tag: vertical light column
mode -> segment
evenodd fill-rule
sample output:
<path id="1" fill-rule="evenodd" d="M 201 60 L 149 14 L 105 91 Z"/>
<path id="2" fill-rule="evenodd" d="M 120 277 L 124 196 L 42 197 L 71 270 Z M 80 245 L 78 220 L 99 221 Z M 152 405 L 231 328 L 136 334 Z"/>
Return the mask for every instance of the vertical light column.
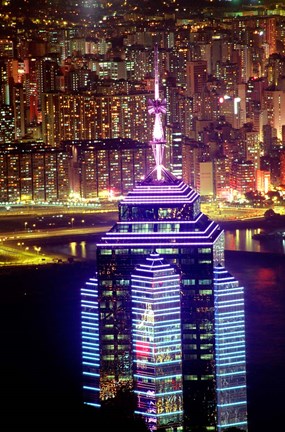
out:
<path id="1" fill-rule="evenodd" d="M 217 424 L 219 432 L 231 427 L 237 427 L 247 432 L 247 398 L 246 375 L 246 355 L 245 330 L 244 290 L 236 279 L 222 266 L 218 266 L 214 268 L 214 290 L 215 312 L 216 356 L 217 408 L 218 419 Z"/>
<path id="2" fill-rule="evenodd" d="M 166 114 L 166 99 L 161 100 L 159 97 L 159 85 L 158 62 L 158 47 L 156 43 L 154 50 L 154 58 L 155 80 L 155 88 L 154 90 L 155 96 L 154 100 L 150 100 L 148 106 L 148 110 L 149 114 L 154 114 L 155 118 L 153 132 L 153 140 L 151 143 L 153 151 L 156 164 L 157 180 L 161 180 L 162 176 L 161 174 L 164 149 L 165 142 L 164 131 L 161 118 L 162 114 Z"/>
<path id="3" fill-rule="evenodd" d="M 90 405 L 97 407 L 100 407 L 99 396 L 99 381 L 100 377 L 99 370 L 100 363 L 99 352 L 99 333 L 98 310 L 98 298 L 97 279 L 91 278 L 86 283 L 84 288 L 81 289 L 81 327 L 82 331 L 81 335 L 82 345 L 82 355 L 83 385 L 84 403 Z"/>
<path id="4" fill-rule="evenodd" d="M 183 405 L 182 400 L 182 358 L 180 300 L 180 282 L 179 277 L 171 266 L 163 263 L 163 259 L 156 253 L 152 253 L 146 260 L 146 264 L 138 265 L 132 275 L 131 291 L 132 295 L 132 320 L 135 392 L 137 396 L 138 406 L 137 413 L 143 416 L 150 430 L 156 430 L 160 427 L 175 427 L 180 428 L 182 424 Z"/>

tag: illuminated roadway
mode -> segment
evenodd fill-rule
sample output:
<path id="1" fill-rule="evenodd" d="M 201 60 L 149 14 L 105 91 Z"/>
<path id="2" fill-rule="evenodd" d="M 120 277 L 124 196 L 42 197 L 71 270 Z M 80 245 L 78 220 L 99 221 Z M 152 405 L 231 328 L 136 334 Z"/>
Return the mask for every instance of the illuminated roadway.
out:
<path id="1" fill-rule="evenodd" d="M 56 206 L 49 208 L 45 206 L 29 208 L 12 208 L 8 210 L 1 208 L 0 221 L 2 224 L 0 227 L 0 266 L 12 265 L 43 264 L 60 261 L 67 257 L 60 257 L 59 254 L 52 256 L 41 253 L 41 247 L 33 244 L 37 239 L 41 239 L 41 244 L 44 245 L 46 239 L 51 239 L 57 237 L 68 237 L 71 239 L 81 236 L 99 235 L 109 230 L 118 218 L 118 211 L 116 203 L 112 203 L 97 209 L 76 207 L 72 208 Z M 266 210 L 265 208 L 218 207 L 217 204 L 201 204 L 201 211 L 217 222 L 228 221 L 233 221 L 235 222 L 256 219 L 262 219 Z M 44 224 L 39 230 L 39 222 L 33 223 L 29 221 L 33 218 L 40 218 L 44 219 Z M 45 221 L 47 217 L 54 218 L 52 224 Z M 63 227 L 57 226 L 62 222 L 69 225 Z M 18 225 L 16 226 L 11 222 L 18 220 Z M 284 207 L 280 210 L 284 215 Z M 19 220 L 21 228 L 19 230 Z"/>
<path id="2" fill-rule="evenodd" d="M 48 238 L 55 237 L 69 236 L 93 234 L 99 234 L 109 229 L 112 225 L 105 224 L 99 227 L 86 227 L 64 228 L 53 228 L 46 230 L 38 230 L 26 232 L 26 231 L 9 232 L 1 233 L 0 235 L 0 239 L 5 241 L 18 240 L 28 240 Z"/>

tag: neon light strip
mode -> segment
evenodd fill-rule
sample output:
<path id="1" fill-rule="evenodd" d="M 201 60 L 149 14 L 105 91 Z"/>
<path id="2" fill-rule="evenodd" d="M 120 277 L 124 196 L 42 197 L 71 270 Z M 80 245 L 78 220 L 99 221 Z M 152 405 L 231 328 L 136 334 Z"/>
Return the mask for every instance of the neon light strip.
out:
<path id="1" fill-rule="evenodd" d="M 88 345 L 92 346 L 99 347 L 99 341 L 98 343 L 90 342 L 83 341 L 83 346 Z M 98 350 L 100 348 L 94 348 Z"/>
<path id="2" fill-rule="evenodd" d="M 96 391 L 100 391 L 100 389 L 96 387 L 84 386 L 82 387 L 85 389 L 91 390 L 94 391 L 92 390 Z"/>
<path id="3" fill-rule="evenodd" d="M 183 411 L 173 411 L 168 413 L 158 414 L 153 414 L 141 411 L 134 411 L 134 413 L 142 415 L 148 417 L 156 418 L 163 417 L 171 416 L 175 414 L 183 414 Z"/>
<path id="4" fill-rule="evenodd" d="M 139 243 L 99 243 L 98 242 L 97 247 L 101 247 L 105 249 L 110 249 L 118 247 L 122 247 L 126 248 L 126 246 L 137 248 L 140 246 L 144 248 L 150 247 L 148 248 L 153 249 L 153 246 L 168 247 L 166 248 L 176 249 L 180 246 L 184 247 L 185 246 L 196 246 L 198 242 L 189 242 L 181 243 L 183 242 L 172 243 L 166 242 L 160 243 L 156 243 L 156 242 L 151 244 Z M 213 246 L 214 242 L 215 241 L 211 242 L 199 242 L 199 245 L 204 246 Z M 158 239 L 153 238 L 149 239 L 149 240 L 153 241 Z"/>
<path id="5" fill-rule="evenodd" d="M 152 362 L 148 362 L 145 360 L 140 360 L 138 359 L 133 361 L 138 364 L 142 364 L 144 365 L 146 364 L 150 366 L 159 366 L 169 364 L 181 363 L 181 359 L 177 360 L 174 360 L 163 362 L 164 363 L 160 362 L 156 363 Z"/>
<path id="6" fill-rule="evenodd" d="M 243 401 L 241 401 L 233 403 L 218 404 L 216 405 L 222 407 L 226 406 L 230 406 L 243 405 L 247 403 L 245 400 Z"/>
<path id="7" fill-rule="evenodd" d="M 227 428 L 235 426 L 246 425 L 247 425 L 247 421 L 242 421 L 244 422 L 229 423 L 222 425 L 219 424 L 218 427 L 222 428 L 227 427 Z"/>
<path id="8" fill-rule="evenodd" d="M 226 366 L 231 366 L 239 364 L 245 364 L 245 360 L 241 360 L 239 361 L 235 361 L 237 362 L 230 361 L 227 363 L 221 363 L 220 362 L 219 367 Z"/>
<path id="9" fill-rule="evenodd" d="M 229 329 L 236 328 L 241 328 L 245 327 L 245 325 L 244 320 L 235 321 L 237 320 L 235 320 L 230 326 L 228 322 L 224 323 L 224 322 L 216 324 L 216 330 L 219 332 L 223 330 L 223 328 Z"/>
<path id="10" fill-rule="evenodd" d="M 215 296 L 220 297 L 232 295 L 238 295 L 238 294 L 242 295 L 244 292 L 243 288 L 241 287 L 233 289 L 230 288 L 221 290 L 219 290 L 219 293 L 215 294 Z M 226 283 L 225 284 L 226 286 Z"/>
<path id="11" fill-rule="evenodd" d="M 99 363 L 94 363 L 86 362 L 82 362 L 83 365 L 94 366 L 95 367 L 99 367 Z"/>
<path id="12" fill-rule="evenodd" d="M 175 192 L 180 193 L 184 192 L 187 190 L 191 191 L 189 193 L 199 196 L 199 195 L 195 190 L 190 188 L 190 186 L 182 181 L 181 181 L 177 184 L 170 184 L 166 186 L 165 185 L 161 186 L 161 185 L 150 184 L 146 185 L 140 184 L 137 185 L 134 190 L 130 191 L 128 195 L 127 196 L 123 198 L 123 201 L 128 198 L 129 195 L 136 194 L 140 194 L 144 193 L 147 194 L 160 192 L 161 190 L 166 193 L 171 193 Z"/>
<path id="13" fill-rule="evenodd" d="M 187 198 L 187 196 L 185 197 L 180 197 L 170 196 L 166 198 L 161 197 L 163 196 L 158 196 L 156 199 L 151 197 L 147 198 L 138 197 L 136 198 L 131 198 L 131 197 L 126 200 L 125 200 L 120 204 L 136 205 L 151 204 L 155 205 L 160 204 L 161 206 L 163 205 L 180 204 L 192 204 L 197 198 L 197 196 L 195 196 L 191 199 Z"/>
<path id="14" fill-rule="evenodd" d="M 151 376 L 145 375 L 134 374 L 134 377 L 137 377 L 145 379 L 150 379 L 155 381 L 159 381 L 164 379 L 177 378 L 179 380 L 183 379 L 182 378 L 181 374 L 167 375 L 165 375 L 158 377 Z"/>
<path id="15" fill-rule="evenodd" d="M 222 376 L 220 377 L 225 376 L 240 375 L 245 373 L 245 369 L 241 369 L 243 370 L 235 372 L 221 373 L 217 373 L 217 376 Z"/>
<path id="16" fill-rule="evenodd" d="M 200 230 L 198 231 L 200 232 L 190 231 L 175 231 L 173 234 L 172 232 L 166 233 L 163 231 L 154 233 L 161 238 L 172 238 L 171 235 L 174 238 L 183 236 L 183 237 L 187 238 L 195 235 L 199 238 L 205 237 L 203 235 L 204 233 L 205 235 L 214 224 L 215 226 L 214 230 L 210 233 L 213 233 L 215 229 L 219 228 L 218 224 L 215 223 L 217 222 L 212 221 L 205 229 L 204 231 Z M 110 231 L 105 233 L 106 235 L 111 237 L 118 236 L 121 238 L 125 236 L 128 237 L 134 237 L 139 235 L 140 237 L 145 236 L 149 236 L 150 232 L 143 232 L 139 233 L 135 232 L 123 232 L 119 234 L 116 232 Z M 189 234 L 189 236 L 187 235 L 185 234 Z"/>
<path id="17" fill-rule="evenodd" d="M 182 390 L 178 390 L 176 391 L 172 391 L 160 393 L 156 393 L 152 396 L 156 397 L 159 396 L 171 395 L 178 394 L 182 394 Z M 134 391 L 137 395 L 138 394 L 149 397 L 149 393 L 146 391 L 140 391 L 136 390 Z"/>

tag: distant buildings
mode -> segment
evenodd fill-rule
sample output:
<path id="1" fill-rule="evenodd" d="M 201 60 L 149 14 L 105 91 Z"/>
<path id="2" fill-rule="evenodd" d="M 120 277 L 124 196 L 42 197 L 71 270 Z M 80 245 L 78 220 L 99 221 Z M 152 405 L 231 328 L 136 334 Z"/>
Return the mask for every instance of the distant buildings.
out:
<path id="1" fill-rule="evenodd" d="M 0 202 L 19 203 L 67 201 L 69 194 L 68 169 L 68 157 L 67 153 L 62 151 L 58 148 L 52 148 L 36 142 L 34 143 L 28 143 L 0 145 Z"/>
<path id="2" fill-rule="evenodd" d="M 151 64 L 152 48 L 156 42 L 159 47 L 160 92 L 168 103 L 165 119 L 166 135 L 165 159 L 176 176 L 188 182 L 204 196 L 205 190 L 200 188 L 201 168 L 208 162 L 213 164 L 212 196 L 221 201 L 244 193 L 244 187 L 234 191 L 228 175 L 234 163 L 251 160 L 254 165 L 252 176 L 246 187 L 255 189 L 261 183 L 256 179 L 258 170 L 270 172 L 269 189 L 277 187 L 282 183 L 281 154 L 284 149 L 285 105 L 284 66 L 285 46 L 283 10 L 278 5 L 275 9 L 258 5 L 233 13 L 226 9 L 218 16 L 204 11 L 201 18 L 185 11 L 164 9 L 158 14 L 149 11 L 148 20 L 139 4 L 133 11 L 131 2 L 122 5 L 123 14 L 111 14 L 117 4 L 89 2 L 82 3 L 53 1 L 42 4 L 37 11 L 29 8 L 31 25 L 23 28 L 20 16 L 9 9 L 9 2 L 3 2 L 0 18 L 2 25 L 2 36 L 0 42 L 0 143 L 4 144 L 40 141 L 49 147 L 61 149 L 62 141 L 92 141 L 112 139 L 130 139 L 145 143 L 151 140 L 152 120 L 147 114 L 147 102 L 152 96 L 154 79 Z M 93 192 L 99 196 L 102 192 L 100 188 Z M 81 199 L 87 194 L 82 188 Z M 52 19 L 56 9 L 58 19 Z M 112 176 L 117 186 L 120 180 Z M 99 20 L 92 20 L 94 13 Z M 189 144 L 196 141 L 196 148 Z M 94 167 L 94 177 L 91 182 L 96 183 Z M 195 166 L 188 165 L 191 159 Z M 139 109 L 141 117 L 136 115 Z"/>
<path id="3" fill-rule="evenodd" d="M 68 157 L 69 165 L 69 180 L 70 192 L 75 196 L 88 200 L 96 198 L 109 199 L 116 198 L 126 194 L 148 172 L 151 149 L 148 144 L 129 139 L 116 138 L 118 139 L 94 140 L 83 140 L 65 141 L 63 144 Z"/>
<path id="4" fill-rule="evenodd" d="M 96 198 L 107 199 L 116 198 L 127 193 L 149 170 L 149 158 L 151 149 L 148 144 L 129 139 L 118 139 L 104 140 L 82 140 L 66 141 L 62 143 L 61 147 L 50 147 L 38 142 L 0 144 L 0 171 L 1 175 L 0 184 L 0 202 L 20 203 L 47 202 L 66 202 L 70 199 L 89 201 Z"/>

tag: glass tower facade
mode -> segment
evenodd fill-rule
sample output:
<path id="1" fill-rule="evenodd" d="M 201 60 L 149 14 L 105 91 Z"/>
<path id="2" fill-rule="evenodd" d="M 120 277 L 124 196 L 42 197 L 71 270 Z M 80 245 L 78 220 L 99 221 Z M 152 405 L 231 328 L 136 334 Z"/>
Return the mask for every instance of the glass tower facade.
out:
<path id="1" fill-rule="evenodd" d="M 138 265 L 132 275 L 131 283 L 132 301 L 132 334 L 134 369 L 134 389 L 137 396 L 137 413 L 143 416 L 150 430 L 154 430 L 171 425 L 177 428 L 182 427 L 182 406 L 182 367 L 181 324 L 180 291 L 180 279 L 171 266 L 163 263 L 163 259 L 156 253 L 152 253 L 146 260 L 145 264 Z"/>
<path id="2" fill-rule="evenodd" d="M 221 432 L 228 427 L 233 427 L 242 428 L 247 426 L 247 398 L 246 375 L 246 356 L 245 333 L 244 298 L 244 290 L 229 272 L 220 265 L 214 268 L 214 285 L 215 319 L 216 357 L 217 406 L 218 415 L 217 422 L 218 431 Z"/>
<path id="3" fill-rule="evenodd" d="M 224 234 L 220 227 L 200 211 L 200 197 L 194 190 L 162 168 L 162 179 L 157 181 L 155 173 L 151 173 L 119 203 L 119 220 L 97 245 L 98 294 L 100 345 L 100 398 L 113 397 L 117 383 L 133 383 L 132 321 L 131 316 L 131 275 L 135 267 L 143 263 L 147 255 L 156 250 L 177 272 L 180 276 L 182 351 L 184 418 L 185 425 L 201 425 L 214 428 L 216 423 L 215 343 L 214 328 L 214 317 L 213 267 L 224 262 Z"/>
<path id="4" fill-rule="evenodd" d="M 100 407 L 100 402 L 99 391 L 100 393 L 99 382 L 100 373 L 99 336 L 98 295 L 97 281 L 94 277 L 89 279 L 81 290 L 81 321 L 82 359 L 83 386 L 84 396 L 84 403 L 96 407 Z"/>

